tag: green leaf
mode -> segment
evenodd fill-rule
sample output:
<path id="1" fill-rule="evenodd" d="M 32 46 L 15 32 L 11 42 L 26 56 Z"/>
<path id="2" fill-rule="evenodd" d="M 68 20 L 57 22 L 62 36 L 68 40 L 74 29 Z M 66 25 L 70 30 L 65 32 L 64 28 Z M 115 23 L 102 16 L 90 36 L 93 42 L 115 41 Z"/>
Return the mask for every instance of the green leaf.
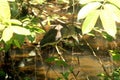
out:
<path id="1" fill-rule="evenodd" d="M 5 77 L 6 75 L 6 73 L 2 70 L 0 70 L 0 77 Z"/>
<path id="2" fill-rule="evenodd" d="M 117 31 L 116 29 L 116 25 L 114 20 L 112 16 L 111 18 L 112 14 L 111 12 L 110 14 L 110 11 L 106 9 L 102 10 L 101 11 L 100 18 L 104 29 L 108 34 L 115 38 L 115 35 Z"/>
<path id="3" fill-rule="evenodd" d="M 12 19 L 10 20 L 11 24 L 22 25 L 22 21 L 21 23 L 20 21 L 16 19 Z"/>
<path id="4" fill-rule="evenodd" d="M 95 1 L 105 1 L 103 0 L 80 0 L 79 2 L 80 4 L 84 4 Z"/>
<path id="5" fill-rule="evenodd" d="M 50 62 L 54 62 L 54 61 L 59 59 L 56 57 L 50 57 L 48 58 L 44 61 L 49 63 Z"/>
<path id="6" fill-rule="evenodd" d="M 115 5 L 120 8 L 120 0 L 106 0 L 109 2 Z"/>
<path id="7" fill-rule="evenodd" d="M 68 65 L 65 61 L 58 59 L 57 61 L 56 59 L 56 64 L 59 66 L 63 65 L 64 66 L 68 66 Z"/>
<path id="8" fill-rule="evenodd" d="M 10 16 L 11 16 L 10 12 L 10 8 L 7 0 L 0 0 L 0 22 L 8 22 L 6 21 L 10 20 Z"/>
<path id="9" fill-rule="evenodd" d="M 109 13 L 111 13 L 113 18 L 114 18 L 115 21 L 120 22 L 120 10 L 115 6 L 111 4 L 105 4 L 104 7 L 105 8 L 111 12 Z"/>
<path id="10" fill-rule="evenodd" d="M 30 31 L 28 29 L 18 26 L 11 26 L 12 29 L 14 33 L 22 35 L 30 35 Z"/>
<path id="11" fill-rule="evenodd" d="M 14 34 L 14 36 L 13 40 L 17 40 L 19 44 L 19 45 L 23 45 L 25 38 L 25 36 L 24 35 Z M 16 44 L 15 45 L 18 47 Z M 15 43 L 17 43 L 16 41 Z"/>
<path id="12" fill-rule="evenodd" d="M 20 45 L 18 40 L 13 40 L 15 45 L 19 48 L 20 48 Z"/>
<path id="13" fill-rule="evenodd" d="M 30 3 L 35 5 L 40 4 L 42 4 L 46 1 L 44 0 L 31 0 Z"/>
<path id="14" fill-rule="evenodd" d="M 63 76 L 65 80 L 68 80 L 68 75 L 69 77 L 70 72 L 69 72 L 62 73 Z"/>
<path id="15" fill-rule="evenodd" d="M 120 60 L 120 54 L 112 54 L 113 61 L 114 60 L 116 61 Z"/>
<path id="16" fill-rule="evenodd" d="M 87 15 L 101 6 L 101 3 L 99 2 L 91 2 L 93 3 L 89 3 L 82 8 L 78 13 L 77 20 L 84 19 Z"/>
<path id="17" fill-rule="evenodd" d="M 101 33 L 104 38 L 109 41 L 113 41 L 115 39 L 107 33 L 105 32 L 103 32 Z"/>
<path id="18" fill-rule="evenodd" d="M 10 2 L 15 2 L 15 0 L 7 0 Z"/>
<path id="19" fill-rule="evenodd" d="M 6 42 L 10 40 L 13 36 L 13 30 L 9 27 L 7 28 L 5 28 L 2 34 L 2 38 L 4 42 Z"/>
<path id="20" fill-rule="evenodd" d="M 46 32 L 42 29 L 37 27 L 29 26 L 26 28 L 30 29 L 31 32 L 41 33 L 45 33 Z"/>
<path id="21" fill-rule="evenodd" d="M 4 48 L 0 47 L 0 51 L 4 50 Z"/>
<path id="22" fill-rule="evenodd" d="M 35 36 L 28 35 L 27 37 L 29 41 L 33 42 L 35 40 Z"/>
<path id="23" fill-rule="evenodd" d="M 6 42 L 4 48 L 5 52 L 9 51 L 10 47 L 11 47 L 12 41 L 10 40 Z"/>
<path id="24" fill-rule="evenodd" d="M 85 34 L 89 33 L 94 27 L 99 16 L 100 11 L 99 10 L 95 10 L 88 15 L 83 23 L 82 28 L 82 33 Z"/>
<path id="25" fill-rule="evenodd" d="M 2 31 L 5 27 L 5 25 L 1 24 L 0 25 L 0 31 Z"/>

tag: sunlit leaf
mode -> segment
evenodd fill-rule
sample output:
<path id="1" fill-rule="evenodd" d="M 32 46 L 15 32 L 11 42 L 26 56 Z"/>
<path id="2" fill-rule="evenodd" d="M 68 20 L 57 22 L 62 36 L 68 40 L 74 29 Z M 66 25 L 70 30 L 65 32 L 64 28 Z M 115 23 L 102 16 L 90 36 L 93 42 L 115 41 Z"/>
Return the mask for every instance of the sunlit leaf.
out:
<path id="1" fill-rule="evenodd" d="M 110 11 L 105 9 L 103 10 L 101 10 L 100 18 L 104 29 L 108 34 L 115 38 L 115 35 L 117 31 L 116 30 L 116 25 L 114 20 L 112 16 L 111 18 L 112 14 L 113 13 L 108 12 Z"/>
<path id="2" fill-rule="evenodd" d="M 35 5 L 40 4 L 42 4 L 46 1 L 44 0 L 31 0 L 30 3 Z"/>
<path id="3" fill-rule="evenodd" d="M 120 8 L 120 0 L 106 0 L 113 4 Z"/>
<path id="4" fill-rule="evenodd" d="M 93 3 L 89 3 L 82 8 L 78 13 L 78 15 L 77 20 L 84 19 L 88 14 L 94 10 L 95 10 L 101 6 L 101 3 L 97 2 L 91 2 Z"/>
<path id="5" fill-rule="evenodd" d="M 109 10 L 113 17 L 115 21 L 120 22 L 120 10 L 115 6 L 111 4 L 105 4 L 104 7 L 105 8 L 108 10 Z"/>
<path id="6" fill-rule="evenodd" d="M 5 27 L 5 25 L 1 24 L 0 25 L 0 31 L 2 31 Z"/>
<path id="7" fill-rule="evenodd" d="M 65 3 L 69 4 L 70 1 L 68 0 L 58 0 L 56 1 L 60 4 L 64 4 Z"/>
<path id="8" fill-rule="evenodd" d="M 7 29 L 6 27 L 2 34 L 2 38 L 4 42 L 6 42 L 10 40 L 12 38 L 13 34 L 13 30 L 9 27 Z"/>
<path id="9" fill-rule="evenodd" d="M 79 2 L 80 4 L 84 4 L 95 1 L 105 1 L 103 0 L 80 0 Z"/>
<path id="10" fill-rule="evenodd" d="M 10 8 L 7 0 L 0 0 L 0 22 L 3 21 L 1 22 L 5 22 L 10 19 L 11 14 L 10 13 Z"/>
<path id="11" fill-rule="evenodd" d="M 10 20 L 11 24 L 22 25 L 22 21 L 21 23 L 20 21 L 16 19 L 12 19 Z"/>
<path id="12" fill-rule="evenodd" d="M 22 27 L 16 26 L 11 26 L 12 29 L 14 33 L 24 35 L 30 35 L 30 31 L 27 29 Z"/>
<path id="13" fill-rule="evenodd" d="M 15 2 L 15 0 L 9 0 L 7 1 L 14 2 Z"/>
<path id="14" fill-rule="evenodd" d="M 82 33 L 85 34 L 89 33 L 94 27 L 98 18 L 100 11 L 99 10 L 95 10 L 88 15 L 83 23 L 82 28 Z"/>

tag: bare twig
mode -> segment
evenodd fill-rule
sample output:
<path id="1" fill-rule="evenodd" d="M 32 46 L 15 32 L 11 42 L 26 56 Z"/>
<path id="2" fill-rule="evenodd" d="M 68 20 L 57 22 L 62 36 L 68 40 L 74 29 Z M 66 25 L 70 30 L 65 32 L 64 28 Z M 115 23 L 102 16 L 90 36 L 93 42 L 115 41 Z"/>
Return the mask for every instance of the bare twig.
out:
<path id="1" fill-rule="evenodd" d="M 58 45 L 55 45 L 56 51 L 57 49 L 58 54 L 61 58 L 64 62 L 65 60 L 62 55 L 57 46 Z"/>
<path id="2" fill-rule="evenodd" d="M 93 57 L 94 55 L 102 67 L 107 76 L 110 77 L 110 76 L 105 67 L 101 60 L 96 54 L 92 47 L 90 45 L 87 40 L 84 39 L 84 40 L 87 44 L 88 48 L 89 47 L 93 54 Z"/>

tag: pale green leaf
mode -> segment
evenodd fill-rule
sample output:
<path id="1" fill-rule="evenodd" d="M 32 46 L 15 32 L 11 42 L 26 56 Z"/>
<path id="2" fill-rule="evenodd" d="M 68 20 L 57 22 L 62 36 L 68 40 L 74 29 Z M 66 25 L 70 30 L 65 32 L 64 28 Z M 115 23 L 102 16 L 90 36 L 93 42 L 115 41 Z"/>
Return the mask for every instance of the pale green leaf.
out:
<path id="1" fill-rule="evenodd" d="M 28 29 L 18 26 L 11 26 L 12 29 L 14 33 L 24 35 L 30 35 L 30 31 Z"/>
<path id="2" fill-rule="evenodd" d="M 16 19 L 12 19 L 10 20 L 11 24 L 22 25 L 22 21 L 21 23 L 20 21 Z"/>
<path id="3" fill-rule="evenodd" d="M 95 1 L 105 1 L 103 0 L 80 0 L 79 2 L 80 4 L 84 4 Z"/>
<path id="4" fill-rule="evenodd" d="M 12 38 L 13 34 L 13 30 L 9 27 L 7 28 L 5 28 L 2 34 L 2 38 L 4 42 L 6 42 L 10 40 Z"/>
<path id="5" fill-rule="evenodd" d="M 120 8 L 120 0 L 106 0 L 113 4 Z"/>
<path id="6" fill-rule="evenodd" d="M 15 2 L 15 0 L 7 0 L 10 2 Z"/>
<path id="7" fill-rule="evenodd" d="M 112 15 L 112 17 L 113 17 L 115 21 L 120 22 L 120 10 L 115 6 L 111 4 L 105 4 L 104 7 L 107 11 L 108 9 Z"/>
<path id="8" fill-rule="evenodd" d="M 2 31 L 5 27 L 5 25 L 1 24 L 0 25 L 0 31 Z"/>
<path id="9" fill-rule="evenodd" d="M 78 18 L 77 20 L 83 19 L 91 12 L 95 10 L 101 6 L 101 3 L 97 2 L 91 2 L 93 3 L 89 3 L 82 8 L 78 13 L 77 19 Z"/>
<path id="10" fill-rule="evenodd" d="M 95 10 L 88 15 L 83 23 L 82 28 L 82 33 L 85 34 L 89 33 L 94 27 L 99 16 L 100 11 L 99 10 Z"/>
<path id="11" fill-rule="evenodd" d="M 6 21 L 10 20 L 10 16 L 11 16 L 10 12 L 10 8 L 7 0 L 0 0 L 0 22 L 8 22 Z"/>
<path id="12" fill-rule="evenodd" d="M 104 29 L 107 33 L 113 37 L 115 37 L 115 35 L 117 31 L 116 32 L 116 27 L 115 20 L 113 18 L 112 16 L 111 18 L 112 14 L 108 11 L 110 10 L 103 9 L 105 10 L 101 10 L 100 18 Z"/>
<path id="13" fill-rule="evenodd" d="M 35 5 L 40 4 L 42 4 L 46 1 L 44 0 L 31 0 L 30 3 Z"/>

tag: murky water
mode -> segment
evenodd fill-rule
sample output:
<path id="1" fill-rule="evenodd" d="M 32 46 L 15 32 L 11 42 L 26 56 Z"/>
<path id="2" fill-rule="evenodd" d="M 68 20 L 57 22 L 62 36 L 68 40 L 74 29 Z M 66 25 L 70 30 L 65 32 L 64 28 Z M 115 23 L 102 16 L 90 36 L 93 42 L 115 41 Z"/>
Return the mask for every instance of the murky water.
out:
<path id="1" fill-rule="evenodd" d="M 98 76 L 97 75 L 101 73 L 104 73 L 103 67 L 102 67 L 97 58 L 92 55 L 91 52 L 87 51 L 87 50 L 83 52 L 76 52 L 78 53 L 72 52 L 68 54 L 65 54 L 64 57 L 69 66 L 64 67 L 62 66 L 56 66 L 56 64 L 54 63 L 47 64 L 44 62 L 44 58 L 41 57 L 40 52 L 39 53 L 35 53 L 37 52 L 35 49 L 31 48 L 26 48 L 22 50 L 13 50 L 13 51 L 11 55 L 13 63 L 12 64 L 15 69 L 14 70 L 14 71 L 17 70 L 17 76 L 21 77 L 28 77 L 32 79 L 30 80 L 55 80 L 59 78 L 63 78 L 61 79 L 64 80 L 63 77 L 62 73 L 70 72 L 68 79 L 69 80 L 99 80 Z M 112 66 L 112 64 L 109 57 L 103 55 L 104 56 L 99 55 L 101 56 L 98 56 L 101 60 L 105 67 L 108 72 L 111 72 L 113 64 Z M 71 73 L 70 71 L 70 67 L 73 68 L 73 69 Z"/>

